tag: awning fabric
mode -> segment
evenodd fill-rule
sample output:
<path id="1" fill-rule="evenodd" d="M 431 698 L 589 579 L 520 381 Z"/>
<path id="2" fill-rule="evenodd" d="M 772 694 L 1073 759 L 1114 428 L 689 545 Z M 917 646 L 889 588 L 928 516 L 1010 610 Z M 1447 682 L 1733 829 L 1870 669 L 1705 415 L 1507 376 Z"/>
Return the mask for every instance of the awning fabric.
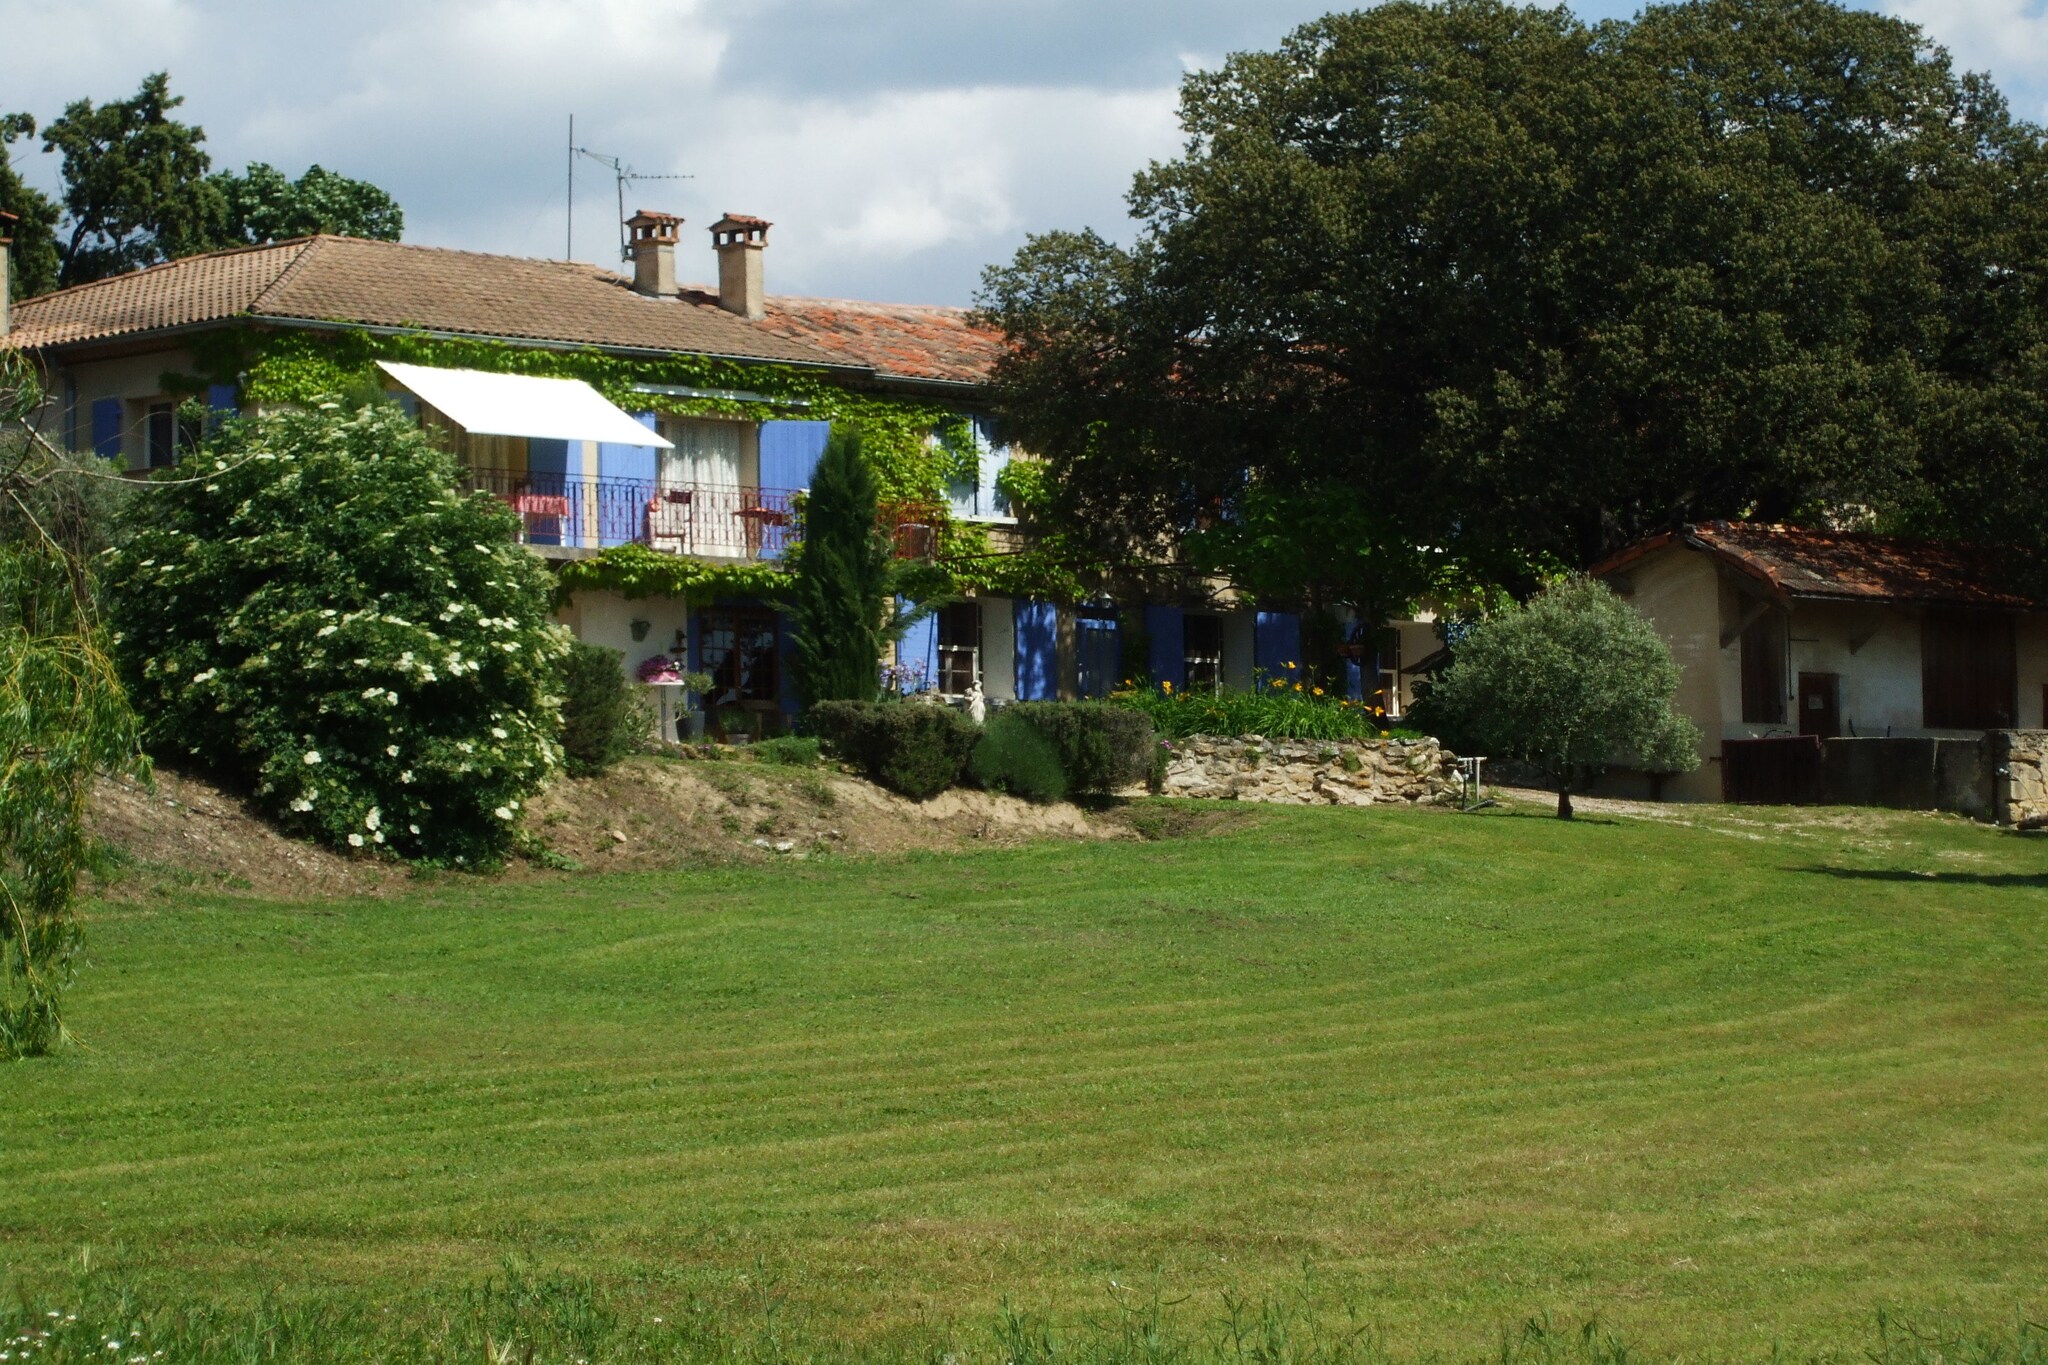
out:
<path id="1" fill-rule="evenodd" d="M 671 443 L 610 402 L 584 381 L 429 367 L 380 360 L 379 367 L 410 392 L 471 434 L 602 442 L 644 447 L 673 448 Z"/>

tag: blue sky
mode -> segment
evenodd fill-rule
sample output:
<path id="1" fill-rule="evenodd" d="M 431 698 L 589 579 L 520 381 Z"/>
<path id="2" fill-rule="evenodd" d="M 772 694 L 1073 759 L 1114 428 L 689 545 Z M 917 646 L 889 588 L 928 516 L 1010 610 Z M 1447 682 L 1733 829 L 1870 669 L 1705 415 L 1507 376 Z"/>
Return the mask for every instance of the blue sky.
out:
<path id="1" fill-rule="evenodd" d="M 385 185 L 407 209 L 407 240 L 532 256 L 564 252 L 566 119 L 577 115 L 577 141 L 651 174 L 690 174 L 629 187 L 627 203 L 686 215 L 685 277 L 710 276 L 709 238 L 695 235 L 726 209 L 775 220 L 768 261 L 770 291 L 924 302 L 968 302 L 983 264 L 1008 257 L 1028 231 L 1087 225 L 1118 233 L 1131 172 L 1178 149 L 1173 97 L 1181 73 L 1240 49 L 1264 47 L 1331 4 L 1281 0 L 355 0 L 345 7 L 288 0 L 0 0 L 0 108 L 50 117 L 73 97 L 120 98 L 149 71 L 168 68 L 220 166 L 265 160 L 295 174 L 311 161 Z M 1873 0 L 1922 25 L 1966 67 L 1991 71 L 2023 116 L 2048 118 L 2048 0 Z M 578 168 L 576 256 L 607 263 L 616 256 L 615 191 L 608 171 L 586 161 Z M 1588 19 L 1630 14 L 1636 5 L 1588 2 L 1574 7 Z M 32 154 L 23 169 L 48 186 L 54 169 Z"/>

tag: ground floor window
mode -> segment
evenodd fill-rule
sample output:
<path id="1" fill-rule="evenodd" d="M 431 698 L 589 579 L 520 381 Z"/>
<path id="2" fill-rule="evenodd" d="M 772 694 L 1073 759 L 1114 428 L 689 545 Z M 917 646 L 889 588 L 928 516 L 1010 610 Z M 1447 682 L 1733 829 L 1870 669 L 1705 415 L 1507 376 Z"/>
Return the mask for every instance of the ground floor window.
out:
<path id="1" fill-rule="evenodd" d="M 1221 688 L 1223 677 L 1223 625 L 1221 617 L 1189 613 L 1183 619 L 1183 661 L 1185 688 L 1190 691 L 1214 693 Z"/>
<path id="2" fill-rule="evenodd" d="M 936 625 L 937 645 L 937 686 L 941 694 L 950 697 L 964 696 L 981 678 L 981 608 L 978 602 L 962 602 L 940 609 Z"/>
<path id="3" fill-rule="evenodd" d="M 714 679 L 708 700 L 712 706 L 778 702 L 780 692 L 777 621 L 773 613 L 757 609 L 712 609 L 702 613 L 699 638 L 700 668 Z"/>
<path id="4" fill-rule="evenodd" d="M 1400 637 L 1397 629 L 1389 627 L 1378 633 L 1372 659 L 1375 668 L 1364 679 L 1367 701 L 1372 705 L 1383 709 L 1385 715 L 1391 717 L 1400 715 L 1402 710 L 1400 681 L 1401 659 Z"/>
<path id="5" fill-rule="evenodd" d="M 2011 727 L 2015 721 L 2017 682 L 2016 644 L 2013 618 L 2003 614 L 1929 610 L 1922 621 L 1923 723 L 1931 729 L 1995 729 Z"/>

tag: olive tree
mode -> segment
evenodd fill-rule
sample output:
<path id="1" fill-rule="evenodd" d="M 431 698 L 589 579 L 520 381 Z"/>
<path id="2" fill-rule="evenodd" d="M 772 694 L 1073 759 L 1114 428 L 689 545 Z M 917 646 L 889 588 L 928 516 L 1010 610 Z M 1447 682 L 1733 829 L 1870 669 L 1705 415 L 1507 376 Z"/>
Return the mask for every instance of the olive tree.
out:
<path id="1" fill-rule="evenodd" d="M 1456 646 L 1451 663 L 1418 706 L 1419 719 L 1497 758 L 1526 762 L 1557 782 L 1559 818 L 1572 818 L 1572 790 L 1612 763 L 1627 763 L 1665 773 L 1697 768 L 1698 728 L 1671 708 L 1680 675 L 1669 648 L 1640 613 L 1598 581 L 1575 577 L 1556 584 L 1523 606 L 1512 608 L 1478 625 Z"/>

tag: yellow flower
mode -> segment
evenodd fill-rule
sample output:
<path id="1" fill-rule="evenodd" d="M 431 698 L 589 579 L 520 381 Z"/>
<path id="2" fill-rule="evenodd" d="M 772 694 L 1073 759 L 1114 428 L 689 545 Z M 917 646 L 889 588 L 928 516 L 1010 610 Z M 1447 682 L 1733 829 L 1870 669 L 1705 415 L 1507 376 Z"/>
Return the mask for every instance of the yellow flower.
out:
<path id="1" fill-rule="evenodd" d="M 1320 686 L 1313 688 L 1313 695 L 1320 697 L 1326 694 Z"/>
<path id="2" fill-rule="evenodd" d="M 1173 685 L 1169 679 L 1162 682 L 1162 688 L 1165 693 L 1170 694 L 1173 692 Z"/>
<path id="3" fill-rule="evenodd" d="M 1293 690 L 1300 693 L 1303 689 L 1303 685 L 1299 682 L 1293 683 Z"/>
<path id="4" fill-rule="evenodd" d="M 1380 736 L 1384 738 L 1389 736 L 1389 731 L 1383 729 L 1379 732 Z"/>
<path id="5" fill-rule="evenodd" d="M 1271 680 L 1270 687 L 1277 689 L 1284 688 L 1286 685 L 1285 680 L 1276 678 Z"/>

